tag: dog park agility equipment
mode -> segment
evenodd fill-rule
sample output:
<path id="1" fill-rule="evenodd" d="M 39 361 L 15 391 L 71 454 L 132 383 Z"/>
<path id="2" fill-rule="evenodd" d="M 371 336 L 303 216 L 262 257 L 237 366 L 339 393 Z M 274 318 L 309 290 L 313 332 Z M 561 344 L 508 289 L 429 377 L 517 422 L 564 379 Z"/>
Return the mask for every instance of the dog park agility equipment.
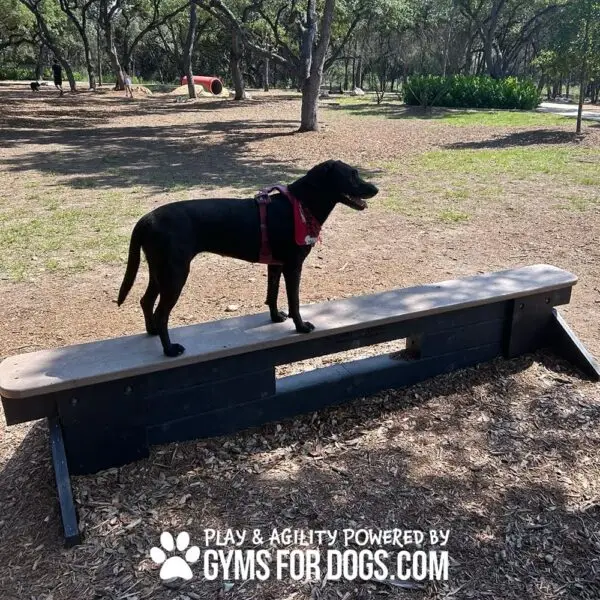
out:
<path id="1" fill-rule="evenodd" d="M 193 75 L 193 83 L 198 85 L 202 85 L 205 89 L 215 95 L 219 95 L 223 90 L 223 85 L 220 79 L 215 77 L 205 76 L 199 76 Z M 186 85 L 188 81 L 187 76 L 183 76 L 180 81 L 180 85 Z"/>
<path id="2" fill-rule="evenodd" d="M 65 538 L 68 544 L 79 543 L 80 537 L 69 475 L 91 473 L 148 456 L 152 445 L 226 434 L 402 386 L 504 356 L 508 358 L 548 347 L 595 379 L 600 379 L 600 368 L 554 308 L 568 303 L 577 276 L 551 265 L 537 265 L 307 306 L 302 310 L 317 328 L 311 334 L 298 334 L 281 324 L 271 323 L 268 313 L 243 316 L 179 328 L 176 335 L 187 345 L 187 352 L 175 358 L 165 358 L 153 339 L 145 334 L 118 338 L 13 356 L 0 363 L 0 393 L 8 426 L 47 417 Z M 398 339 L 407 339 L 405 356 L 384 355 L 343 363 L 277 379 L 275 366 Z"/>

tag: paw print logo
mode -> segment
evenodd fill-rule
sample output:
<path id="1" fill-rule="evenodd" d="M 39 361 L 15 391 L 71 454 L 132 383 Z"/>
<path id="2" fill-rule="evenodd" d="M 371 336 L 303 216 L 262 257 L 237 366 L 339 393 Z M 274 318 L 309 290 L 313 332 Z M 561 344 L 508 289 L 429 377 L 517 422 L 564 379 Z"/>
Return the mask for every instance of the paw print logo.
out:
<path id="1" fill-rule="evenodd" d="M 193 575 L 190 567 L 188 563 L 192 564 L 198 561 L 200 554 L 200 549 L 196 546 L 189 547 L 190 537 L 187 532 L 180 532 L 175 542 L 170 532 L 163 532 L 160 537 L 160 543 L 163 549 L 156 547 L 152 547 L 150 551 L 150 556 L 155 564 L 162 565 L 159 575 L 160 579 L 164 581 L 180 578 L 187 581 L 192 579 Z M 172 556 L 167 558 L 166 552 L 173 552 L 176 547 L 179 552 L 185 552 L 185 559 L 179 556 Z"/>

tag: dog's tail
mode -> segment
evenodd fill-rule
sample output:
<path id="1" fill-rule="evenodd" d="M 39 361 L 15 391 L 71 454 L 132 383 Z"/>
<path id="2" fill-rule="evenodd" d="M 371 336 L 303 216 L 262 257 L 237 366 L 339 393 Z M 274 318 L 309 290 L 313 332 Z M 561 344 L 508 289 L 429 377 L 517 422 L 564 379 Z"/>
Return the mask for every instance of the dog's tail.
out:
<path id="1" fill-rule="evenodd" d="M 118 296 L 117 305 L 120 306 L 125 300 L 128 294 L 131 289 L 136 278 L 140 263 L 142 240 L 143 221 L 141 219 L 135 226 L 133 230 L 130 242 L 127 266 L 123 281 L 120 288 Z"/>

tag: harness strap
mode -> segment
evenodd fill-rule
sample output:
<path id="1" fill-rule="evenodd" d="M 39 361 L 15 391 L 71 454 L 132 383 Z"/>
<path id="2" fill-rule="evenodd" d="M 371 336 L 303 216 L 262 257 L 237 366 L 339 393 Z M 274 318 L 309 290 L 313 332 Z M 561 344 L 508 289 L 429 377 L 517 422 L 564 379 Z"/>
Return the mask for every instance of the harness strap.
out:
<path id="1" fill-rule="evenodd" d="M 261 192 L 256 198 L 256 202 L 258 203 L 260 219 L 261 241 L 259 255 L 259 263 L 266 264 L 282 264 L 281 262 L 275 261 L 272 255 L 268 237 L 267 218 L 267 205 L 272 201 L 268 193 Z"/>
<path id="2" fill-rule="evenodd" d="M 277 191 L 284 195 L 290 202 L 292 206 L 294 225 L 294 235 L 296 244 L 301 246 L 306 245 L 313 246 L 320 238 L 320 231 L 321 225 L 315 218 L 289 191 L 287 186 L 276 185 L 261 190 L 255 198 L 259 208 L 261 235 L 261 243 L 259 253 L 259 263 L 267 264 L 280 265 L 284 263 L 274 260 L 271 249 L 268 237 L 267 218 L 267 206 L 271 201 L 270 192 Z"/>

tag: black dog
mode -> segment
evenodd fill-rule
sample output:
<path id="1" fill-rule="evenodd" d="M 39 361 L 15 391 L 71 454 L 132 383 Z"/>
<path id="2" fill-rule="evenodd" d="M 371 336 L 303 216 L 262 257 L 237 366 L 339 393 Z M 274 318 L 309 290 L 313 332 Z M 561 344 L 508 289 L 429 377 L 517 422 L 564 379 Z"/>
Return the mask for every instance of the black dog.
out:
<path id="1" fill-rule="evenodd" d="M 283 322 L 288 316 L 276 308 L 280 279 L 283 273 L 286 286 L 289 311 L 297 332 L 307 333 L 315 329 L 312 324 L 302 320 L 299 309 L 299 287 L 303 263 L 316 240 L 309 237 L 299 245 L 295 223 L 302 212 L 313 220 L 318 229 L 325 221 L 337 203 L 341 202 L 359 211 L 367 207 L 365 200 L 378 194 L 377 187 L 361 179 L 357 170 L 342 162 L 330 160 L 313 167 L 307 174 L 289 186 L 286 193 L 275 194 L 261 207 L 257 199 L 214 199 L 181 201 L 162 206 L 142 217 L 134 227 L 130 243 L 127 267 L 117 301 L 119 306 L 123 303 L 135 280 L 140 261 L 140 247 L 144 251 L 149 267 L 149 283 L 141 302 L 148 334 L 160 336 L 165 356 L 176 356 L 185 351 L 182 345 L 171 343 L 168 331 L 168 320 L 187 279 L 192 259 L 200 252 L 210 252 L 251 262 L 268 262 L 267 304 L 273 322 Z M 155 312 L 154 305 L 160 295 Z"/>
<path id="2" fill-rule="evenodd" d="M 38 92 L 40 88 L 40 83 L 36 81 L 30 83 L 31 90 L 34 92 Z"/>

